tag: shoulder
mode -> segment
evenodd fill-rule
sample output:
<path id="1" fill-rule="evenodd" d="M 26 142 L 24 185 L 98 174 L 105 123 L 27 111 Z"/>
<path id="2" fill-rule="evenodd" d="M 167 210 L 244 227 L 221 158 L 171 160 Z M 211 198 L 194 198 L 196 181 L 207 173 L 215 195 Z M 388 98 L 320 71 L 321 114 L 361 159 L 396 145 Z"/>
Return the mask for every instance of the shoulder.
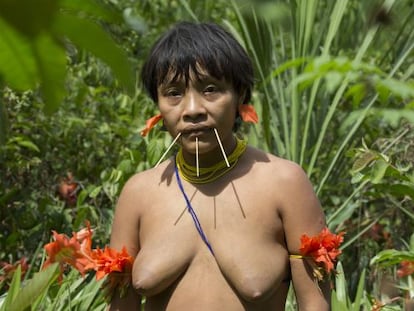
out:
<path id="1" fill-rule="evenodd" d="M 246 156 L 248 157 L 248 161 L 252 163 L 253 172 L 262 176 L 259 177 L 265 178 L 269 182 L 287 185 L 299 184 L 304 182 L 308 184 L 309 180 L 305 172 L 300 165 L 294 162 L 277 156 L 249 146 Z"/>
<path id="2" fill-rule="evenodd" d="M 165 161 L 155 168 L 153 168 L 137 173 L 128 179 L 128 180 L 123 187 L 118 202 L 118 206 L 124 206 L 133 205 L 136 210 L 151 203 L 151 200 L 154 200 L 154 194 L 162 191 L 163 186 L 169 183 L 174 173 L 171 161 Z M 139 202 L 139 206 L 137 206 L 137 202 Z"/>

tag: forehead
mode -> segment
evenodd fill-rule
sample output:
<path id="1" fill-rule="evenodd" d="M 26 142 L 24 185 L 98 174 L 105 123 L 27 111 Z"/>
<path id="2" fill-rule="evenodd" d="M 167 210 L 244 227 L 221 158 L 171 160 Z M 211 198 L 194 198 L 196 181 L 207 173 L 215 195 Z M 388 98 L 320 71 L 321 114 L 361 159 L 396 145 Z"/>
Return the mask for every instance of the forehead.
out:
<path id="1" fill-rule="evenodd" d="M 225 82 L 224 79 L 219 79 L 210 74 L 207 69 L 203 67 L 198 63 L 194 69 L 190 67 L 186 71 L 180 70 L 174 67 L 170 68 L 168 72 L 163 78 L 159 80 L 158 86 L 161 87 L 167 85 L 179 83 L 184 83 L 186 86 L 190 83 L 196 83 L 206 81 L 210 81 Z"/>

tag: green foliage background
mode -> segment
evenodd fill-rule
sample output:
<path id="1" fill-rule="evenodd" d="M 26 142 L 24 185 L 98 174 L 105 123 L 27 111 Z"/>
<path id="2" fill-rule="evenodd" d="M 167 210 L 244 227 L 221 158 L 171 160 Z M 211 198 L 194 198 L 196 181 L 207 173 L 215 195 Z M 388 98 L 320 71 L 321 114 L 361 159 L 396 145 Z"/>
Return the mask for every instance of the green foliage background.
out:
<path id="1" fill-rule="evenodd" d="M 346 279 L 341 280 L 347 298 L 338 303 L 346 310 L 354 306 L 363 284 L 366 305 L 370 305 L 373 298 L 381 300 L 385 294 L 380 285 L 385 278 L 398 283 L 397 295 L 404 296 L 414 289 L 395 277 L 396 261 L 382 269 L 379 260 L 370 261 L 385 249 L 413 252 L 410 240 L 414 225 L 414 79 L 414 4 L 411 0 L 387 1 L 328 0 L 310 1 L 244 1 L 149 0 L 65 1 L 50 0 L 24 1 L 0 0 L 0 90 L 0 260 L 12 262 L 26 255 L 37 270 L 42 258 L 41 246 L 49 241 L 51 230 L 69 233 L 82 227 L 87 218 L 95 229 L 95 244 L 104 245 L 108 242 L 114 207 L 122 186 L 131 175 L 154 165 L 171 140 L 163 131 L 152 131 L 147 139 L 138 135 L 147 119 L 156 112 L 156 106 L 143 94 L 136 76 L 150 46 L 162 31 L 178 20 L 216 21 L 231 31 L 247 49 L 255 64 L 257 83 L 252 102 L 260 114 L 260 125 L 240 129 L 253 145 L 301 164 L 311 178 L 326 213 L 329 227 L 334 231 L 347 231 L 341 266 Z M 79 184 L 76 204 L 70 204 L 57 195 L 58 186 L 69 171 Z M 6 293 L 9 283 L 2 283 L 0 290 Z M 402 307 L 401 299 L 393 304 Z"/>

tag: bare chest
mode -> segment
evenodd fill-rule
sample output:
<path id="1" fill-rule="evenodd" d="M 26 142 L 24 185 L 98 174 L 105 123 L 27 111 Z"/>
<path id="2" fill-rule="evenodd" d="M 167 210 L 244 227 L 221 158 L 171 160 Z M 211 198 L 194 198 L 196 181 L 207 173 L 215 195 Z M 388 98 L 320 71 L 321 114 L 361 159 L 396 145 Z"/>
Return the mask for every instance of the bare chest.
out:
<path id="1" fill-rule="evenodd" d="M 171 186 L 154 199 L 154 204 L 148 207 L 140 222 L 140 241 L 141 249 L 137 258 L 134 270 L 134 278 L 150 280 L 147 284 L 147 292 L 159 293 L 185 274 L 184 280 L 193 277 L 208 274 L 209 286 L 228 286 L 226 281 L 242 296 L 247 299 L 255 293 L 268 294 L 286 277 L 287 265 L 287 254 L 284 242 L 282 223 L 277 212 L 277 202 L 268 193 L 268 189 L 241 183 L 233 182 L 217 190 L 198 188 L 187 185 L 185 192 L 192 209 L 191 213 L 183 195 L 178 188 Z M 212 250 L 208 251 L 207 242 Z"/>

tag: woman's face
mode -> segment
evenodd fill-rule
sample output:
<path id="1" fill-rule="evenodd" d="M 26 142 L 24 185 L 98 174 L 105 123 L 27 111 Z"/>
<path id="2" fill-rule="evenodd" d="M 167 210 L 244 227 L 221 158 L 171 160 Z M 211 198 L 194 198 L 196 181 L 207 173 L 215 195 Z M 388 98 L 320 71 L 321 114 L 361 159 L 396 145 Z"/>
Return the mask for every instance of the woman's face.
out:
<path id="1" fill-rule="evenodd" d="M 190 75 L 190 80 L 186 86 L 184 77 L 173 82 L 168 82 L 168 77 L 165 83 L 158 87 L 158 102 L 159 108 L 164 120 L 165 125 L 170 134 L 175 138 L 181 132 L 180 143 L 184 152 L 192 154 L 196 153 L 196 137 L 198 140 L 198 151 L 200 155 L 206 155 L 210 152 L 214 152 L 220 147 L 214 129 L 216 129 L 220 137 L 222 143 L 225 150 L 228 150 L 234 143 L 234 139 L 232 133 L 232 129 L 234 124 L 239 98 L 235 92 L 231 84 L 225 81 L 216 79 L 202 72 L 198 79 L 194 75 Z"/>

